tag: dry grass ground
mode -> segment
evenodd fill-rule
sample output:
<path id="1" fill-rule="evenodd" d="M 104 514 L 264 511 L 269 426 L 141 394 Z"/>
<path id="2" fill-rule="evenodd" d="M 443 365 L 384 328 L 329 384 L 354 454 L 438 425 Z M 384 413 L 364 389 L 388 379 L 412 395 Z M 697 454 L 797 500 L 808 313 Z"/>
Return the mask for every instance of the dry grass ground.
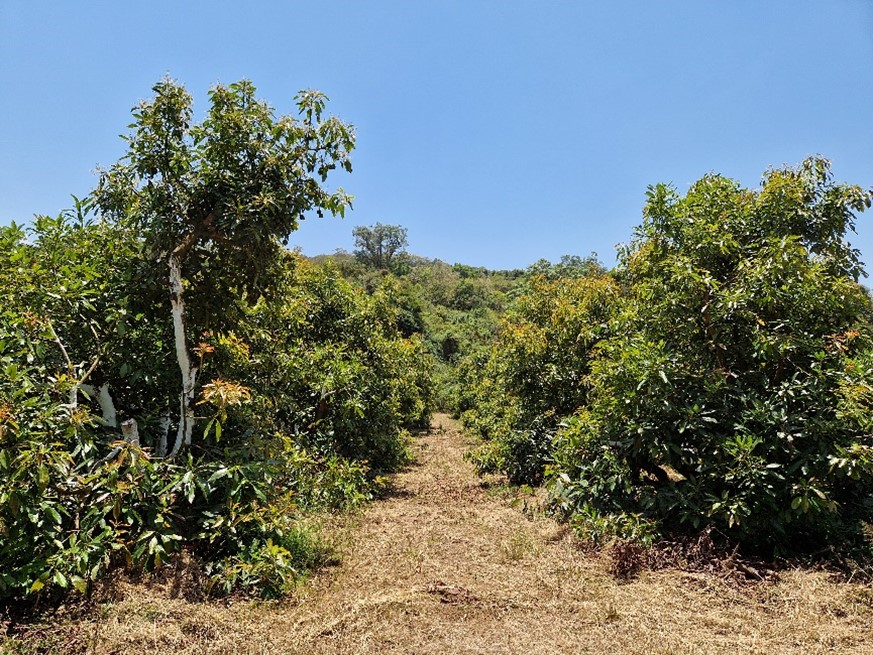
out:
<path id="1" fill-rule="evenodd" d="M 738 586 L 713 575 L 671 571 L 645 572 L 631 582 L 619 583 L 608 574 L 608 562 L 582 550 L 566 530 L 549 519 L 523 512 L 503 493 L 485 488 L 461 456 L 468 445 L 454 421 L 437 415 L 433 432 L 416 439 L 417 465 L 397 476 L 394 494 L 370 506 L 348 533 L 342 565 L 315 576 L 295 597 L 281 603 L 198 603 L 170 597 L 168 585 L 119 584 L 115 601 L 102 603 L 74 619 L 57 618 L 56 624 L 32 631 L 24 642 L 6 644 L 24 653 L 39 648 L 42 652 L 145 655 L 154 653 L 258 655 L 277 654 L 436 653 L 699 654 L 760 653 L 769 655 L 830 653 L 873 654 L 873 589 L 863 585 L 833 582 L 823 572 L 791 571 L 780 573 L 778 581 Z"/>

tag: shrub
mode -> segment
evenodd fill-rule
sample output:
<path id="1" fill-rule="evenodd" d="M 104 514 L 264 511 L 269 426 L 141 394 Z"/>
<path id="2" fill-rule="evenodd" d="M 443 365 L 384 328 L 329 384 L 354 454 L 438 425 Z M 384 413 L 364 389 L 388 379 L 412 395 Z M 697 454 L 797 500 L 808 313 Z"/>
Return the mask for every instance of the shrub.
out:
<path id="1" fill-rule="evenodd" d="M 310 512 L 350 508 L 370 498 L 379 485 L 378 473 L 405 462 L 406 426 L 422 424 L 430 413 L 429 360 L 419 341 L 400 338 L 389 298 L 362 294 L 327 271 L 301 264 L 289 255 L 284 284 L 253 305 L 240 298 L 241 317 L 233 331 L 203 333 L 198 349 L 203 388 L 196 401 L 203 438 L 182 457 L 156 458 L 153 449 L 161 434 L 161 370 L 170 347 L 165 326 L 147 314 L 131 316 L 135 293 L 124 267 L 136 264 L 136 243 L 130 235 L 104 223 L 88 223 L 75 216 L 39 220 L 29 234 L 13 226 L 0 232 L 0 259 L 13 274 L 0 284 L 0 600 L 56 598 L 71 588 L 86 593 L 92 581 L 116 565 L 145 570 L 162 566 L 184 548 L 208 569 L 213 592 L 238 587 L 268 595 L 280 594 L 324 554 L 315 534 L 305 527 Z M 137 420 L 140 442 L 122 440 L 118 421 L 107 423 L 85 383 L 110 383 L 119 417 Z"/>
<path id="2" fill-rule="evenodd" d="M 388 295 L 378 291 L 371 295 L 360 293 L 331 266 L 317 266 L 289 255 L 286 280 L 269 301 L 263 299 L 251 308 L 247 321 L 233 337 L 233 343 L 245 344 L 240 352 L 218 343 L 218 355 L 230 377 L 246 380 L 264 407 L 258 411 L 258 421 L 268 421 L 271 428 L 292 435 L 301 446 L 324 457 L 334 455 L 365 462 L 374 473 L 393 470 L 407 461 L 403 428 L 426 426 L 432 409 L 431 360 L 418 338 L 402 339 L 396 324 L 396 309 Z M 241 424 L 236 432 L 245 432 Z"/>
<path id="3" fill-rule="evenodd" d="M 504 320 L 498 337 L 485 359 L 480 355 L 461 366 L 461 374 L 467 381 L 459 403 L 464 423 L 489 442 L 471 456 L 481 470 L 502 470 L 515 484 L 539 484 L 552 457 L 556 433 L 561 423 L 587 402 L 589 366 L 598 343 L 608 334 L 610 316 L 619 293 L 619 287 L 612 278 L 598 271 L 593 276 L 551 279 L 538 275 L 529 280 L 526 292 L 517 298 Z"/>
<path id="4" fill-rule="evenodd" d="M 769 171 L 760 190 L 750 191 L 723 177 L 710 174 L 694 185 L 683 199 L 663 185 L 650 190 L 643 222 L 632 245 L 623 252 L 618 275 L 626 289 L 620 309 L 592 367 L 589 403 L 562 432 L 555 470 L 565 497 L 572 497 L 576 513 L 639 515 L 669 531 L 694 531 L 710 525 L 738 542 L 761 550 L 812 549 L 843 541 L 871 516 L 872 471 L 870 467 L 869 396 L 870 299 L 855 279 L 862 272 L 857 253 L 843 241 L 856 213 L 870 206 L 870 195 L 857 187 L 833 183 L 825 160 L 809 159 L 799 167 Z"/>

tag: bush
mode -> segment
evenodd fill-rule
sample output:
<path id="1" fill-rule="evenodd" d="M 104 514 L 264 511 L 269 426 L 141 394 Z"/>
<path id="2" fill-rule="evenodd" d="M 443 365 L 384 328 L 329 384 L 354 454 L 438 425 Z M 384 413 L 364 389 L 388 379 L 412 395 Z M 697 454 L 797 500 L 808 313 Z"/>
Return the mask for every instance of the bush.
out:
<path id="1" fill-rule="evenodd" d="M 133 315 L 135 289 L 125 267 L 138 264 L 135 244 L 130 235 L 103 223 L 89 223 L 74 215 L 38 221 L 29 235 L 14 226 L 0 232 L 0 260 L 14 274 L 0 282 L 0 563 L 0 600 L 53 599 L 72 589 L 84 592 L 111 567 L 160 568 L 184 549 L 205 566 L 213 593 L 239 588 L 271 596 L 286 592 L 307 569 L 324 558 L 324 549 L 308 526 L 310 513 L 351 508 L 370 498 L 380 485 L 378 474 L 405 462 L 406 427 L 426 422 L 430 409 L 429 359 L 418 339 L 403 339 L 397 331 L 393 306 L 386 294 L 365 295 L 327 271 L 287 258 L 284 282 L 254 304 L 239 300 L 241 316 L 233 331 L 204 333 L 198 347 L 203 385 L 197 401 L 200 431 L 197 445 L 176 458 L 160 459 L 152 454 L 161 433 L 163 368 L 171 347 L 165 324 L 147 313 Z M 108 424 L 85 383 L 110 384 L 119 420 Z M 123 441 L 118 422 L 133 417 L 139 426 L 139 442 Z"/>
<path id="2" fill-rule="evenodd" d="M 286 280 L 269 301 L 263 299 L 250 310 L 247 321 L 234 337 L 216 345 L 220 365 L 230 378 L 247 380 L 262 407 L 258 412 L 259 421 L 269 421 L 270 428 L 290 434 L 306 449 L 325 457 L 332 455 L 365 462 L 374 473 L 390 471 L 406 462 L 404 429 L 427 425 L 434 401 L 430 372 L 432 361 L 417 336 L 404 340 L 396 327 L 396 308 L 389 293 L 378 291 L 371 295 L 360 293 L 331 266 L 316 266 L 289 254 Z M 239 425 L 237 434 L 253 428 Z"/>
<path id="3" fill-rule="evenodd" d="M 501 470 L 516 484 L 539 484 L 552 457 L 557 430 L 564 420 L 587 402 L 590 363 L 598 344 L 608 333 L 608 322 L 620 290 L 615 280 L 598 270 L 593 276 L 549 279 L 539 274 L 531 278 L 524 293 L 515 301 L 503 322 L 499 336 L 487 356 L 480 355 L 461 365 L 460 373 L 466 384 L 458 403 L 465 424 L 489 442 L 471 456 L 481 470 Z"/>
<path id="4" fill-rule="evenodd" d="M 769 171 L 760 190 L 750 191 L 721 176 L 709 175 L 694 185 L 683 199 L 663 185 L 650 190 L 643 224 L 633 244 L 623 252 L 618 274 L 626 290 L 618 313 L 592 367 L 589 402 L 561 434 L 555 472 L 563 497 L 573 499 L 572 515 L 637 515 L 670 531 L 694 531 L 711 526 L 736 541 L 768 552 L 819 548 L 858 535 L 861 523 L 871 517 L 873 439 L 869 432 L 870 370 L 870 298 L 855 280 L 862 271 L 857 255 L 843 240 L 857 213 L 870 205 L 870 195 L 857 187 L 833 184 L 825 160 L 810 159 L 797 168 Z"/>

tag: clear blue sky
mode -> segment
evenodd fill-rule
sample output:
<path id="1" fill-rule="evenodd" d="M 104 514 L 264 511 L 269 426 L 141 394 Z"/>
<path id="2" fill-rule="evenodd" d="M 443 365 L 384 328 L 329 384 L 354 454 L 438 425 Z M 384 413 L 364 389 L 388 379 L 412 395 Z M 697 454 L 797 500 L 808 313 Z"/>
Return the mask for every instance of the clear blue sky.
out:
<path id="1" fill-rule="evenodd" d="M 165 2 L 0 0 L 0 223 L 27 221 L 33 213 L 54 214 L 94 187 L 94 167 L 113 163 L 124 152 L 120 135 L 130 121 L 129 110 L 166 72 L 185 84 L 203 109 L 210 85 L 249 77 L 278 112 L 290 112 L 295 91 L 315 87 L 331 96 L 330 110 L 358 128 L 353 174 L 336 178 L 357 200 L 347 219 L 306 220 L 291 240 L 309 255 L 352 247 L 351 227 L 379 222 L 406 225 L 412 252 L 432 257 L 497 268 L 522 267 L 542 257 L 597 252 L 608 264 L 614 261 L 614 244 L 628 240 L 639 218 L 647 184 L 671 181 L 681 189 L 711 170 L 756 186 L 764 169 L 819 153 L 831 159 L 837 179 L 873 187 L 873 0 L 732 0 L 418 1 Z M 856 243 L 873 269 L 873 214 L 863 214 Z"/>

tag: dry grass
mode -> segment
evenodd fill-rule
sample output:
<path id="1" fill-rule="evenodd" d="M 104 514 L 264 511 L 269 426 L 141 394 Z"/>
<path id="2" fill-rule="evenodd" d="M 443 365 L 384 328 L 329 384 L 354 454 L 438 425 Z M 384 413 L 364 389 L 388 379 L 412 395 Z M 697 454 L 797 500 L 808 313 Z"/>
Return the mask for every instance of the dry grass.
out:
<path id="1" fill-rule="evenodd" d="M 72 619 L 60 615 L 52 626 L 29 626 L 30 634 L 6 647 L 32 652 L 148 655 L 152 653 L 262 655 L 271 654 L 440 653 L 598 653 L 633 654 L 822 653 L 873 654 L 873 589 L 862 585 L 832 582 L 824 572 L 784 571 L 775 582 L 739 586 L 714 575 L 671 571 L 645 572 L 631 582 L 621 583 L 608 573 L 609 561 L 580 549 L 566 529 L 537 514 L 522 511 L 503 494 L 487 492 L 462 457 L 467 444 L 455 423 L 443 415 L 435 419 L 442 428 L 416 440 L 418 465 L 397 476 L 394 494 L 374 504 L 357 520 L 341 566 L 318 575 L 293 598 L 281 603 L 199 603 L 171 597 L 168 584 L 117 584 L 117 596 Z"/>

